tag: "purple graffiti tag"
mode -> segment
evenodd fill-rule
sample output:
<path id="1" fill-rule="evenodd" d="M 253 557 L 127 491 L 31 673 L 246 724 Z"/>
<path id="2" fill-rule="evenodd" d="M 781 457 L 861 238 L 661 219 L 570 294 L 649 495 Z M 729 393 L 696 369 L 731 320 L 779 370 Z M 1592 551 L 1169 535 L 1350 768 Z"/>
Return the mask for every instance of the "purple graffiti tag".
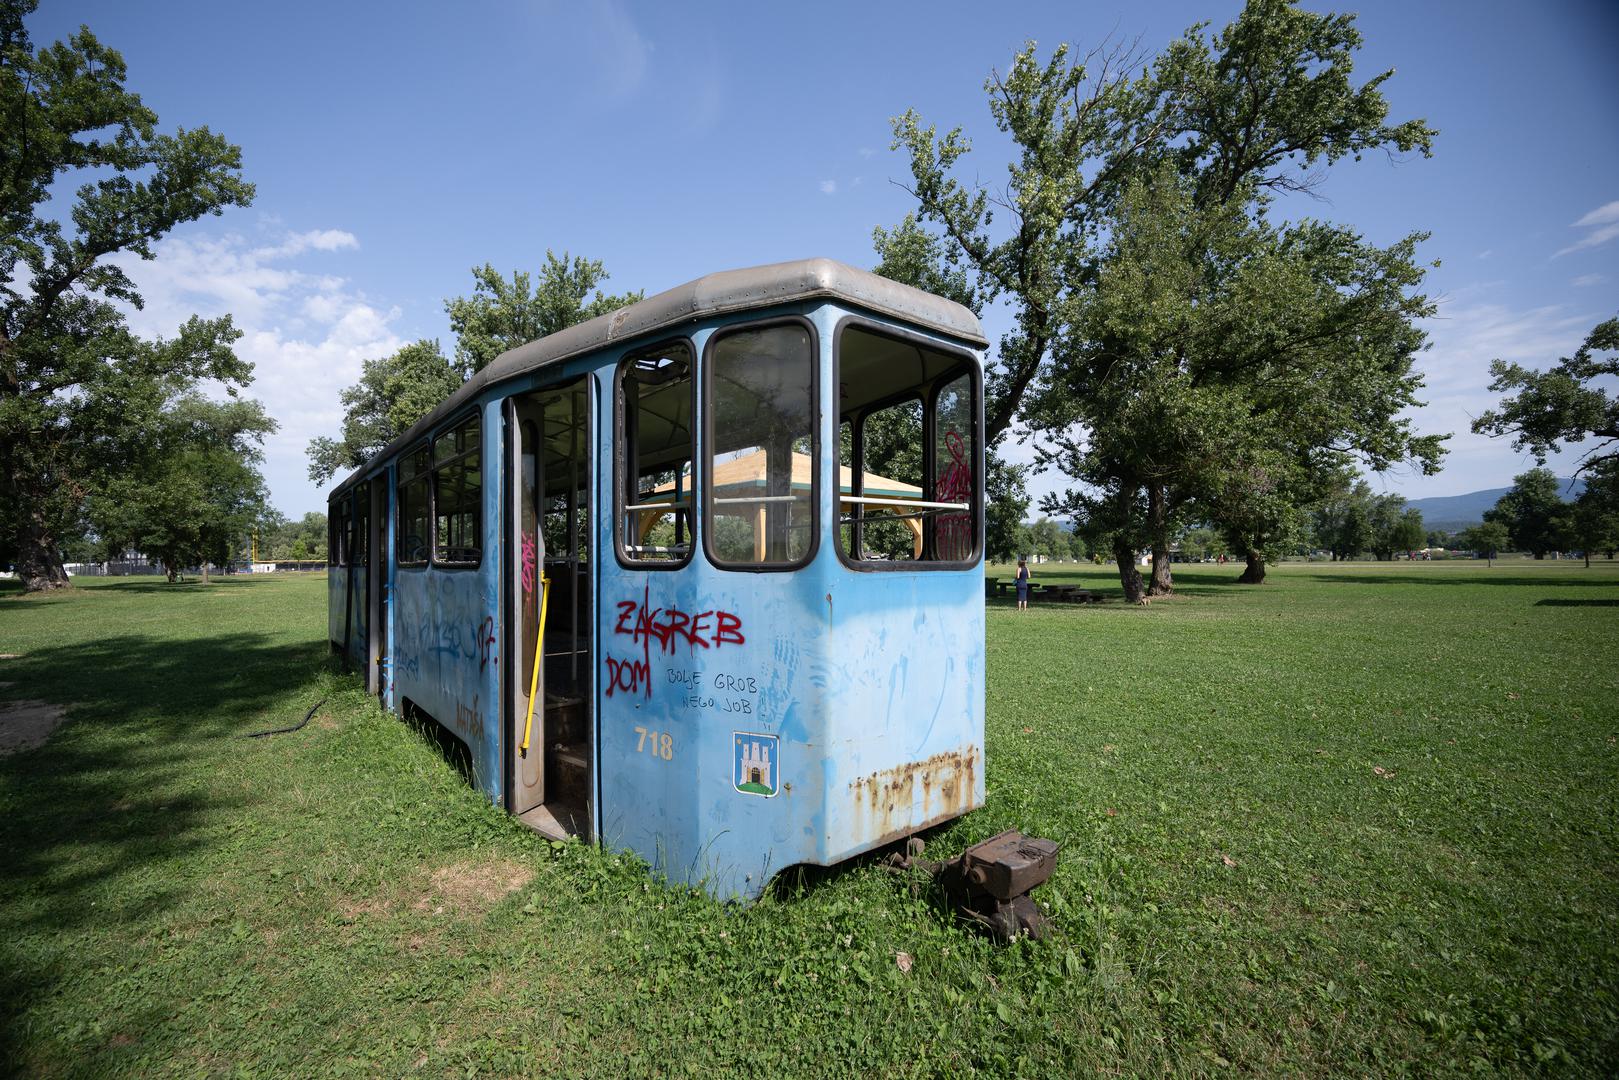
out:
<path id="1" fill-rule="evenodd" d="M 532 595 L 535 577 L 536 553 L 536 544 L 532 535 L 526 533 L 521 536 L 521 580 L 524 597 Z"/>
<path id="2" fill-rule="evenodd" d="M 945 436 L 946 445 L 952 460 L 936 487 L 936 498 L 940 501 L 957 502 L 970 500 L 973 485 L 971 466 L 968 461 L 965 441 L 959 433 L 952 428 Z M 939 555 L 947 559 L 965 559 L 971 549 L 972 543 L 970 535 L 971 513 L 957 513 L 942 516 L 939 522 L 938 535 Z"/>
<path id="3" fill-rule="evenodd" d="M 474 632 L 480 658 L 480 671 L 484 670 L 491 660 L 493 647 L 496 641 L 496 637 L 494 633 L 494 620 L 492 616 L 485 618 L 482 624 Z"/>

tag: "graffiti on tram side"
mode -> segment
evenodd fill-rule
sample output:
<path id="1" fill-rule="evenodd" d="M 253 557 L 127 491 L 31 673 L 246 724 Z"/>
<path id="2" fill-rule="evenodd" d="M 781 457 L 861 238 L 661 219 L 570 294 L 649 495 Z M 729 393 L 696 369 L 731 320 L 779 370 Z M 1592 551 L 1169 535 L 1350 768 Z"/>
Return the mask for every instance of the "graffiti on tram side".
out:
<path id="1" fill-rule="evenodd" d="M 452 670 L 476 662 L 479 673 L 487 672 L 491 664 L 498 664 L 498 630 L 495 616 L 488 614 L 485 597 L 447 594 L 429 598 L 430 606 L 435 600 L 449 610 L 432 608 L 409 610 L 416 605 L 404 601 L 395 608 L 400 620 L 395 645 L 398 653 L 394 675 L 414 681 L 424 676 L 434 680 L 459 678 L 451 675 Z"/>
<path id="2" fill-rule="evenodd" d="M 759 683 L 757 677 L 737 674 L 728 671 L 710 672 L 698 669 L 667 668 L 665 673 L 667 683 L 679 687 L 678 704 L 689 709 L 710 709 L 725 713 L 751 715 L 755 714 Z"/>
<path id="3" fill-rule="evenodd" d="M 494 655 L 494 648 L 496 641 L 494 630 L 494 620 L 492 616 L 486 616 L 475 632 L 475 639 L 480 660 L 480 672 L 485 670 Z"/>
<path id="4" fill-rule="evenodd" d="M 742 619 L 733 613 L 716 609 L 692 613 L 673 607 L 651 607 L 647 588 L 640 603 L 633 600 L 618 601 L 613 633 L 615 638 L 628 638 L 632 648 L 639 645 L 639 656 L 606 654 L 607 678 L 606 696 L 611 697 L 621 693 L 639 694 L 648 699 L 652 696 L 652 659 L 654 655 L 673 656 L 678 645 L 685 644 L 689 653 L 745 643 Z"/>
<path id="5" fill-rule="evenodd" d="M 525 532 L 521 538 L 521 579 L 522 589 L 525 597 L 532 596 L 534 585 L 537 554 L 535 540 L 532 534 Z"/>
<path id="6" fill-rule="evenodd" d="M 464 738 L 471 739 L 479 738 L 483 735 L 484 721 L 481 709 L 481 695 L 474 695 L 471 708 L 460 702 L 456 703 L 452 725 Z"/>

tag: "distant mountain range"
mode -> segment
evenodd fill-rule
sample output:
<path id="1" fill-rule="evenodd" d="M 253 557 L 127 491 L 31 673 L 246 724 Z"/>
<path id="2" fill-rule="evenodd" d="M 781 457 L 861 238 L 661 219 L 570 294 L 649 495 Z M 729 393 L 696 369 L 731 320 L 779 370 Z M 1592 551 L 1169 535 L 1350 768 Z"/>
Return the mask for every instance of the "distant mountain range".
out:
<path id="1" fill-rule="evenodd" d="M 1509 491 L 1510 487 L 1499 487 L 1454 496 L 1413 499 L 1407 505 L 1422 512 L 1424 526 L 1428 529 L 1454 531 L 1481 524 L 1485 510 L 1491 509 L 1499 499 Z M 1559 495 L 1566 500 L 1574 500 L 1584 489 L 1585 481 L 1562 478 L 1558 480 Z"/>

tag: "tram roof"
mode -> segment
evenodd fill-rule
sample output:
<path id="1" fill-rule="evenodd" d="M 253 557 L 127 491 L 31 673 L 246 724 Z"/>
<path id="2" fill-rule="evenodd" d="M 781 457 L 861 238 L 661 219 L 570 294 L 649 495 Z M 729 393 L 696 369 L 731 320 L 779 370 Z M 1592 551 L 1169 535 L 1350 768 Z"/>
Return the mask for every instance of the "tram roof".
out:
<path id="1" fill-rule="evenodd" d="M 330 500 L 385 460 L 401 451 L 489 386 L 539 368 L 590 353 L 622 341 L 650 336 L 702 318 L 819 298 L 842 300 L 877 313 L 891 316 L 980 347 L 987 344 L 976 316 L 964 306 L 927 292 L 827 258 L 813 258 L 709 274 L 614 311 L 506 351 L 331 490 Z"/>

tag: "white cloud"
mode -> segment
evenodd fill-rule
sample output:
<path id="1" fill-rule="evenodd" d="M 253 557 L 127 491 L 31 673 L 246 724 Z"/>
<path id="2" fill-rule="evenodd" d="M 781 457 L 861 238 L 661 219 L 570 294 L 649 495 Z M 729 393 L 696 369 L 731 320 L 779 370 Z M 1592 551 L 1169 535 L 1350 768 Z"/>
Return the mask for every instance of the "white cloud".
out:
<path id="1" fill-rule="evenodd" d="M 1585 228 L 1591 230 L 1582 238 L 1573 244 L 1558 251 L 1553 258 L 1578 251 L 1599 246 L 1619 236 L 1619 200 L 1615 200 L 1591 211 L 1570 226 L 1572 228 Z"/>
<path id="2" fill-rule="evenodd" d="M 1427 403 L 1412 414 L 1415 428 L 1421 433 L 1452 433 L 1442 474 L 1429 480 L 1392 474 L 1389 485 L 1410 497 L 1470 491 L 1509 484 L 1513 475 L 1534 464 L 1528 456 L 1513 451 L 1509 439 L 1493 439 L 1470 433 L 1472 419 L 1498 403 L 1499 396 L 1489 390 L 1489 362 L 1497 359 L 1545 369 L 1576 349 L 1602 314 L 1558 304 L 1523 310 L 1488 302 L 1444 304 L 1438 316 L 1425 322 L 1432 346 L 1418 357 L 1417 366 L 1426 379 L 1419 397 Z"/>
<path id="3" fill-rule="evenodd" d="M 1608 280 L 1605 275 L 1598 273 L 1593 273 L 1576 277 L 1571 280 L 1570 284 L 1575 287 L 1586 287 L 1598 285 L 1603 283 Z"/>
<path id="4" fill-rule="evenodd" d="M 1588 213 L 1573 225 L 1575 227 L 1583 227 L 1619 223 L 1619 200 L 1615 200 Z"/>
<path id="5" fill-rule="evenodd" d="M 640 32 L 623 6 L 612 0 L 602 0 L 588 9 L 592 12 L 591 45 L 600 62 L 595 65 L 604 82 L 604 90 L 607 97 L 616 101 L 627 99 L 642 87 L 646 79 L 653 47 Z"/>
<path id="6" fill-rule="evenodd" d="M 147 304 L 128 316 L 132 328 L 145 336 L 172 335 L 180 323 L 194 314 L 212 318 L 229 313 L 243 336 L 235 345 L 238 355 L 254 364 L 255 378 L 245 395 L 259 399 L 280 427 L 266 442 L 264 469 L 274 506 L 293 517 L 324 505 L 324 496 L 307 479 L 306 443 L 317 435 L 336 435 L 342 420 L 340 390 L 357 381 L 362 361 L 395 352 L 405 341 L 392 329 L 400 310 L 380 306 L 350 291 L 344 277 L 299 269 L 297 259 L 325 261 L 329 253 L 356 249 L 359 241 L 349 232 L 332 229 L 288 234 L 274 244 L 254 246 L 237 233 L 169 238 L 156 245 L 154 260 L 120 259 Z"/>
<path id="7" fill-rule="evenodd" d="M 329 229 L 325 230 L 313 230 L 302 233 L 290 234 L 278 245 L 258 249 L 253 253 L 260 258 L 267 259 L 297 255 L 309 250 L 331 252 L 359 247 L 358 240 L 353 234 L 343 230 Z"/>
<path id="8" fill-rule="evenodd" d="M 829 195 L 835 195 L 838 189 L 838 185 L 835 179 L 825 179 L 820 181 L 818 187 L 822 194 Z"/>
<path id="9" fill-rule="evenodd" d="M 1474 257 L 1479 260 L 1486 260 L 1492 257 L 1494 253 L 1492 249 L 1486 249 L 1476 253 L 1478 254 Z"/>
<path id="10" fill-rule="evenodd" d="M 875 149 L 868 147 L 861 147 L 858 151 L 859 156 L 869 159 L 875 155 L 876 151 Z"/>

